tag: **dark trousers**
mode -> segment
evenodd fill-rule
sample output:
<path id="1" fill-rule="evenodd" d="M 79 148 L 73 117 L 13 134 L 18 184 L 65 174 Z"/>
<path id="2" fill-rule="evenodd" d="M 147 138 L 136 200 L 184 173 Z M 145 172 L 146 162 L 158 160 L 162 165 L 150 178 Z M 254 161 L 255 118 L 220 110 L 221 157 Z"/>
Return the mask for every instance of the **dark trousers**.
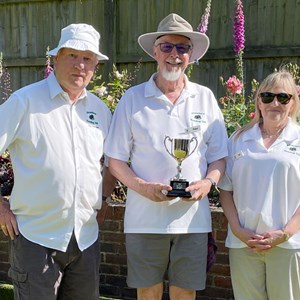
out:
<path id="1" fill-rule="evenodd" d="M 54 249 L 47 248 L 29 241 L 20 234 L 9 244 L 9 254 L 11 267 L 9 271 L 9 275 L 12 279 L 14 287 L 14 300 L 99 300 L 99 276 L 100 254 L 100 245 L 98 241 L 83 251 L 79 250 L 74 234 L 72 236 L 66 252 L 62 252 Z"/>

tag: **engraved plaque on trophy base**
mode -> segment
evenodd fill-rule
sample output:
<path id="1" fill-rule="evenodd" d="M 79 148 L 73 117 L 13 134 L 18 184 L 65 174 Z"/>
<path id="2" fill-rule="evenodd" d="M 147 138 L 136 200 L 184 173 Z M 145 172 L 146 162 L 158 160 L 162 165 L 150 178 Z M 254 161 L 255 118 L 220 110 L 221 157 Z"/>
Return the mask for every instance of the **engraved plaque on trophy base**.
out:
<path id="1" fill-rule="evenodd" d="M 184 180 L 171 180 L 170 184 L 172 188 L 172 190 L 167 193 L 167 196 L 170 197 L 176 197 L 189 198 L 191 197 L 191 193 L 184 190 L 189 186 L 189 182 Z"/>

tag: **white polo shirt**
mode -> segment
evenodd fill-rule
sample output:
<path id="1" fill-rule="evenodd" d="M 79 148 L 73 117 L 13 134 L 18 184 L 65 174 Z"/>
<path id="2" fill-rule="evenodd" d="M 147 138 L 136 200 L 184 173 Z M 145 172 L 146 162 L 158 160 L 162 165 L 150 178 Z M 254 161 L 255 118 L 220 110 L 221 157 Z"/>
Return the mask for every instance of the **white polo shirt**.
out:
<path id="1" fill-rule="evenodd" d="M 191 151 L 196 146 L 195 152 L 182 162 L 182 174 L 190 182 L 205 178 L 207 171 L 207 165 L 214 161 L 227 156 L 227 135 L 221 113 L 213 93 L 207 88 L 190 82 L 186 79 L 186 87 L 174 106 L 157 87 L 152 76 L 149 81 L 129 89 L 123 96 L 115 112 L 105 148 L 105 153 L 110 157 L 127 162 L 130 158 L 131 168 L 136 175 L 148 182 L 170 183 L 170 179 L 177 174 L 177 162 L 168 153 L 164 145 L 165 137 L 176 138 L 197 138 L 198 144 L 191 143 Z M 211 216 L 207 197 L 200 201 L 189 202 L 183 201 L 179 198 L 172 201 L 160 203 L 154 202 L 129 189 L 126 205 L 125 222 L 125 233 L 188 233 L 207 232 L 211 230 Z M 171 147 L 170 143 L 166 142 L 167 147 Z"/>
<path id="2" fill-rule="evenodd" d="M 260 234 L 268 231 L 282 229 L 287 223 L 300 205 L 300 127 L 289 120 L 289 123 L 275 142 L 269 149 L 265 148 L 258 124 L 238 137 L 237 141 L 230 137 L 229 144 L 229 156 L 227 160 L 226 174 L 219 183 L 219 187 L 225 190 L 233 191 L 234 195 L 234 201 L 238 214 L 240 223 L 242 226 Z M 232 232 L 229 225 L 228 235 L 226 241 L 226 246 L 232 248 L 238 248 L 247 247 L 247 245 L 240 241 Z M 286 242 L 278 245 L 278 247 L 300 249 L 300 232 L 298 232 Z"/>
<path id="3" fill-rule="evenodd" d="M 111 113 L 105 104 L 94 95 L 86 91 L 75 104 L 71 104 L 67 93 L 63 91 L 53 73 L 46 79 L 23 88 L 13 93 L 9 99 L 0 106 L 0 154 L 8 147 L 13 165 L 15 182 L 10 201 L 11 209 L 16 216 L 20 232 L 29 240 L 47 247 L 65 251 L 74 229 L 80 250 L 85 249 L 95 242 L 98 236 L 98 225 L 96 221 L 96 209 L 101 208 L 102 198 L 102 181 L 100 165 L 100 159 L 103 154 L 103 143 L 107 134 L 111 119 Z"/>

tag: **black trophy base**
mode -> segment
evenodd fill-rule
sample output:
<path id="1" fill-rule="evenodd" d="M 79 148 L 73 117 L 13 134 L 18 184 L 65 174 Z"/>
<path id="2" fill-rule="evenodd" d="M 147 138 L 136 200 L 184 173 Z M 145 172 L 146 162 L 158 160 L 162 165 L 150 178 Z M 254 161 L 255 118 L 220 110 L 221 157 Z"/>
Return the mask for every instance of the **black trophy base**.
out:
<path id="1" fill-rule="evenodd" d="M 190 192 L 186 192 L 185 189 L 189 186 L 189 182 L 184 180 L 172 180 L 170 183 L 172 190 L 167 193 L 167 196 L 170 197 L 176 197 L 189 198 L 191 197 L 191 193 Z"/>

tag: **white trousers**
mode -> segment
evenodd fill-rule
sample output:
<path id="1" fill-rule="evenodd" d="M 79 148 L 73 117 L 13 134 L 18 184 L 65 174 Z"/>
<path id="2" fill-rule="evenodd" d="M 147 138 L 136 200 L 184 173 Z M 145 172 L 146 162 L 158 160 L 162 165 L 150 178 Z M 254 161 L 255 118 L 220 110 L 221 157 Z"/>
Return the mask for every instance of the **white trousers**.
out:
<path id="1" fill-rule="evenodd" d="M 259 253 L 250 252 L 248 248 L 230 248 L 229 253 L 231 276 L 235 300 L 300 300 L 300 249 L 284 249 L 279 247 L 275 247 L 265 252 Z"/>

